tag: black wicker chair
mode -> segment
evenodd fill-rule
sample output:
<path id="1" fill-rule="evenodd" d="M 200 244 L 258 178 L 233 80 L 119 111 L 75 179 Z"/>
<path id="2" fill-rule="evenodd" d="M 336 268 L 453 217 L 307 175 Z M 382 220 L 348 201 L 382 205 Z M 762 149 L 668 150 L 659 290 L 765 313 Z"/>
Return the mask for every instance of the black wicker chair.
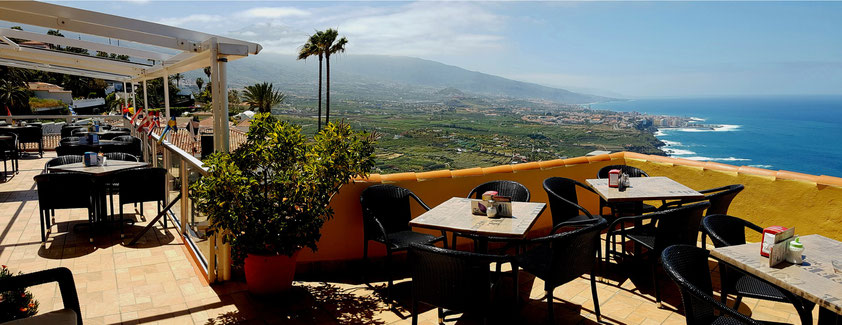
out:
<path id="1" fill-rule="evenodd" d="M 504 256 L 481 254 L 440 248 L 425 244 L 412 243 L 409 248 L 408 258 L 412 280 L 412 298 L 411 309 L 413 325 L 418 324 L 418 302 L 438 307 L 438 313 L 439 323 L 443 323 L 443 308 L 463 312 L 472 312 L 482 315 L 485 323 L 489 315 L 493 313 L 492 296 L 495 293 L 499 278 L 494 277 L 490 269 L 490 263 L 496 263 L 496 271 L 500 274 L 500 266 L 511 258 Z"/>
<path id="2" fill-rule="evenodd" d="M 63 125 L 60 132 L 61 138 L 64 138 L 72 136 L 72 132 L 75 130 L 80 129 L 85 129 L 86 127 L 87 126 L 77 125 Z"/>
<path id="3" fill-rule="evenodd" d="M 44 169 L 43 173 L 50 173 L 50 167 L 52 167 L 69 164 L 83 162 L 85 157 L 81 155 L 64 155 L 66 156 L 61 156 L 50 160 L 46 163 Z"/>
<path id="4" fill-rule="evenodd" d="M 84 155 L 85 152 L 90 151 L 90 147 L 81 145 L 58 145 L 55 149 L 57 156 L 76 155 Z"/>
<path id="5" fill-rule="evenodd" d="M 4 182 L 8 176 L 8 169 L 7 162 L 11 160 L 12 170 L 13 173 L 17 173 L 18 169 L 18 159 L 20 155 L 19 147 L 18 138 L 17 134 L 13 133 L 4 133 L 0 135 L 7 137 L 11 137 L 4 140 L 0 141 L 0 159 L 2 159 L 4 163 Z"/>
<path id="6" fill-rule="evenodd" d="M 716 324 L 745 324 L 752 325 L 775 324 L 781 323 L 762 322 L 752 319 L 727 306 L 714 298 L 708 262 L 709 256 L 709 251 L 690 245 L 676 245 L 665 248 L 660 256 L 666 273 L 678 285 L 682 300 L 687 325 Z"/>
<path id="7" fill-rule="evenodd" d="M 27 125 L 16 130 L 18 137 L 20 149 L 21 152 L 24 152 L 25 144 L 30 143 L 37 144 L 39 157 L 43 157 L 43 133 L 41 125 Z"/>
<path id="8" fill-rule="evenodd" d="M 82 137 L 74 136 L 69 136 L 71 137 L 62 138 L 59 142 L 60 145 L 68 143 L 72 143 L 82 141 L 83 138 Z"/>
<path id="9" fill-rule="evenodd" d="M 693 245 L 697 243 L 700 225 L 704 210 L 710 206 L 710 202 L 700 202 L 680 207 L 639 216 L 622 217 L 612 222 L 607 234 L 606 258 L 616 257 L 617 253 L 613 250 L 617 245 L 610 244 L 615 235 L 615 226 L 627 222 L 633 222 L 640 225 L 644 221 L 649 221 L 649 225 L 623 230 L 626 238 L 647 249 L 647 254 L 632 255 L 635 259 L 644 260 L 645 255 L 649 255 L 648 262 L 651 266 L 653 284 L 655 292 L 656 302 L 660 305 L 661 301 L 657 273 L 658 261 L 661 253 L 667 246 L 682 244 Z"/>
<path id="10" fill-rule="evenodd" d="M 89 132 L 87 128 L 76 128 L 71 131 L 70 132 L 70 136 L 83 136 Z"/>
<path id="11" fill-rule="evenodd" d="M 30 324 L 41 324 L 45 323 L 56 324 L 73 324 L 82 325 L 83 321 L 77 292 L 74 279 L 70 270 L 64 267 L 59 267 L 20 275 L 4 279 L 0 279 L 0 292 L 6 292 L 53 282 L 58 283 L 63 309 L 40 314 L 24 319 L 19 320 L 13 323 L 17 325 Z"/>
<path id="12" fill-rule="evenodd" d="M 88 209 L 88 216 L 92 229 L 95 223 L 93 216 L 94 206 L 92 198 L 95 191 L 93 185 L 94 181 L 92 177 L 86 174 L 70 173 L 50 173 L 36 175 L 34 179 L 37 186 L 41 227 L 42 244 L 46 242 L 47 236 L 51 226 L 51 211 L 59 209 L 63 209 L 84 208 Z M 91 242 L 93 238 L 93 228 L 91 234 Z"/>
<path id="13" fill-rule="evenodd" d="M 136 203 L 140 203 L 140 212 L 143 216 L 143 203 L 153 201 L 156 203 L 158 213 L 160 214 L 162 205 L 166 202 L 166 170 L 162 168 L 138 168 L 121 171 L 114 176 L 114 180 L 118 183 L 120 226 L 120 230 L 121 238 L 124 237 L 123 230 L 124 221 L 123 207 L 125 204 Z M 165 230 L 167 227 L 167 217 L 163 217 L 163 224 Z"/>
<path id="14" fill-rule="evenodd" d="M 720 262 L 721 296 L 722 303 L 726 303 L 728 294 L 734 294 L 736 297 L 734 305 L 736 309 L 744 297 L 790 303 L 795 307 L 803 324 L 813 324 L 811 311 L 815 304 L 795 296 L 791 293 L 761 279 L 724 264 Z M 703 231 L 709 235 L 715 247 L 723 247 L 735 245 L 741 245 L 746 243 L 745 235 L 747 228 L 757 233 L 759 238 L 763 230 L 760 226 L 739 218 L 722 214 L 707 215 L 703 220 L 701 226 Z"/>
<path id="15" fill-rule="evenodd" d="M 505 180 L 498 180 L 484 183 L 473 188 L 466 197 L 477 199 L 481 199 L 483 193 L 487 191 L 497 191 L 498 195 L 511 197 L 512 201 L 523 202 L 529 202 L 531 197 L 529 189 L 518 182 Z M 479 236 L 454 232 L 452 239 L 451 247 L 456 248 L 457 242 L 457 237 L 464 237 L 474 240 L 474 248 L 476 252 L 478 248 L 477 244 Z M 513 242 L 510 238 L 494 237 L 487 237 L 488 241 L 512 243 Z"/>
<path id="16" fill-rule="evenodd" d="M 721 214 L 726 215 L 732 201 L 744 188 L 744 186 L 740 184 L 736 184 L 698 191 L 701 193 L 706 195 L 704 198 L 695 200 L 682 200 L 669 202 L 660 207 L 659 210 L 662 210 L 676 207 L 685 204 L 705 200 L 711 203 L 711 207 L 708 208 L 705 215 L 708 216 L 716 214 Z M 702 248 L 706 248 L 707 243 L 706 239 L 707 235 L 706 231 L 702 227 Z"/>
<path id="17" fill-rule="evenodd" d="M 393 280 L 391 268 L 391 258 L 393 252 L 407 250 L 412 243 L 424 244 L 442 241 L 445 248 L 447 248 L 446 234 L 441 230 L 442 236 L 438 237 L 431 235 L 412 231 L 409 223 L 411 215 L 410 197 L 426 210 L 431 209 L 410 190 L 392 185 L 380 184 L 367 187 L 361 194 L 360 198 L 364 226 L 363 247 L 363 263 L 368 266 L 368 241 L 374 241 L 384 244 L 386 248 L 386 270 L 388 278 L 387 295 L 391 300 L 391 289 L 393 285 Z M 366 270 L 363 270 L 364 279 L 367 283 Z"/>
<path id="18" fill-rule="evenodd" d="M 139 158 L 138 157 L 128 153 L 120 152 L 110 152 L 102 154 L 108 159 L 106 160 L 116 160 L 123 161 L 138 162 Z"/>
<path id="19" fill-rule="evenodd" d="M 142 160 L 143 159 L 142 154 L 142 140 L 136 137 L 129 135 L 118 136 L 113 138 L 112 140 L 121 142 L 130 143 L 124 150 L 127 153 L 134 155 L 138 157 Z"/>
<path id="20" fill-rule="evenodd" d="M 551 177 L 543 180 L 543 187 L 548 196 L 548 201 L 551 211 L 553 227 L 550 233 L 555 233 L 559 227 L 558 225 L 567 222 L 574 221 L 594 221 L 601 217 L 600 215 L 593 215 L 583 207 L 578 204 L 577 188 L 581 188 L 598 196 L 596 192 L 588 186 L 572 179 L 560 177 Z"/>
<path id="21" fill-rule="evenodd" d="M 616 217 L 627 215 L 639 215 L 641 214 L 655 211 L 657 207 L 641 202 L 630 202 L 608 203 L 600 197 L 600 209 L 599 207 L 600 215 L 605 207 L 610 208 L 612 219 Z M 602 179 L 608 178 L 609 171 L 613 169 L 618 169 L 623 173 L 627 174 L 631 177 L 650 177 L 645 171 L 635 167 L 626 165 L 610 165 L 602 168 L 598 171 L 597 178 Z"/>
<path id="22" fill-rule="evenodd" d="M 126 127 L 113 127 L 109 130 L 113 131 L 118 132 L 116 131 L 123 132 L 131 132 L 131 129 Z"/>
<path id="23" fill-rule="evenodd" d="M 596 253 L 599 249 L 600 232 L 607 227 L 607 221 L 599 216 L 597 220 L 573 221 L 558 224 L 557 226 L 570 227 L 578 227 L 577 229 L 534 239 L 528 240 L 528 244 L 536 246 L 517 257 L 517 265 L 527 272 L 531 273 L 545 282 L 545 287 L 549 320 L 551 324 L 554 323 L 553 302 L 553 289 L 573 280 L 586 273 L 590 273 L 591 290 L 594 301 L 594 311 L 599 323 L 601 317 L 595 278 L 597 264 Z"/>

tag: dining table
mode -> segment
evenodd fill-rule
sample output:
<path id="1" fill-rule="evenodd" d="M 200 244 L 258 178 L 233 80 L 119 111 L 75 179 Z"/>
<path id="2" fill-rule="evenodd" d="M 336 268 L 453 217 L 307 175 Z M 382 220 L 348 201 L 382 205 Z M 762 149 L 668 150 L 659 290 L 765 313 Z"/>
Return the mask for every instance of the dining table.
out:
<path id="1" fill-rule="evenodd" d="M 528 202 L 512 202 L 512 217 L 488 217 L 484 215 L 476 215 L 472 213 L 471 202 L 476 199 L 453 197 L 420 215 L 409 222 L 409 226 L 429 229 L 476 235 L 478 239 L 478 251 L 483 252 L 487 251 L 488 237 L 500 237 L 518 239 L 524 239 L 529 231 L 546 208 L 546 203 Z"/>
<path id="2" fill-rule="evenodd" d="M 819 306 L 819 315 L 818 324 L 842 324 L 842 277 L 842 242 L 817 234 L 800 236 L 800 241 L 804 246 L 803 263 L 799 265 L 784 262 L 770 267 L 769 258 L 760 255 L 760 242 L 731 246 L 714 248 L 711 252 L 711 257 L 786 290 Z"/>
<path id="3" fill-rule="evenodd" d="M 106 205 L 107 183 L 111 181 L 113 174 L 125 170 L 149 166 L 149 163 L 141 162 L 114 160 L 107 160 L 103 166 L 87 166 L 82 162 L 54 166 L 47 168 L 52 172 L 63 172 L 82 173 L 90 175 L 94 178 L 94 188 L 95 192 L 94 199 L 94 218 L 95 222 L 101 222 L 106 220 L 107 212 Z"/>

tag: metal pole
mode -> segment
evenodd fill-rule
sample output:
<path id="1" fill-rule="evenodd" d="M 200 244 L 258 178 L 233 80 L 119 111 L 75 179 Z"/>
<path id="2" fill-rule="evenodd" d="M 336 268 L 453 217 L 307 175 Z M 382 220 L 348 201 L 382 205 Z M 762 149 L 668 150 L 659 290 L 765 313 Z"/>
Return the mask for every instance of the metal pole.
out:
<path id="1" fill-rule="evenodd" d="M 165 118 L 163 122 L 166 123 L 170 120 L 170 112 L 169 91 L 168 83 L 169 81 L 169 77 L 167 73 L 165 73 L 163 77 L 164 93 L 165 114 Z"/>
<path id="2" fill-rule="evenodd" d="M 214 150 L 221 152 L 228 152 L 229 147 L 228 142 L 229 132 L 228 127 L 227 104 L 223 106 L 223 102 L 227 100 L 227 96 L 222 93 L 223 84 L 227 82 L 222 76 L 223 72 L 220 71 L 220 66 L 225 66 L 219 60 L 217 38 L 211 39 L 211 60 L 210 64 L 211 70 L 211 74 L 213 113 L 214 122 L 213 124 Z"/>
<path id="3" fill-rule="evenodd" d="M 122 108 L 121 106 L 121 116 L 122 114 L 122 109 L 128 107 L 128 99 L 127 86 L 126 82 L 123 82 L 123 100 L 124 98 L 123 104 L 124 104 Z"/>

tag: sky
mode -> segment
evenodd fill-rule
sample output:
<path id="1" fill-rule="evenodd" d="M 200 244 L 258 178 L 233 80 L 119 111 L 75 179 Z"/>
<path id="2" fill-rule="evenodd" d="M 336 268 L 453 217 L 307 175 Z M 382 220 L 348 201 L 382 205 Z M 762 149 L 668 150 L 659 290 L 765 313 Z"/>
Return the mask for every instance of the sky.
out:
<path id="1" fill-rule="evenodd" d="M 416 2 L 386 1 L 374 2 L 180 1 L 128 1 L 52 1 L 58 4 L 151 21 L 257 42 L 268 52 L 293 55 L 314 30 L 334 28 L 349 39 L 347 54 L 375 54 L 419 57 L 472 70 L 574 91 L 629 98 L 652 97 L 842 94 L 842 2 L 529 2 Z"/>

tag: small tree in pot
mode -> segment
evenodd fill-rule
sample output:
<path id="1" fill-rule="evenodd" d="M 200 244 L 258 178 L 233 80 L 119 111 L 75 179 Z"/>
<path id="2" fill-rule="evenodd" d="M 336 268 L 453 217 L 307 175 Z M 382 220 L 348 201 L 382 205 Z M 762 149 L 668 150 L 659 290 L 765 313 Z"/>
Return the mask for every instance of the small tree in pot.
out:
<path id="1" fill-rule="evenodd" d="M 316 252 L 322 225 L 334 215 L 329 205 L 330 200 L 352 176 L 367 176 L 374 164 L 374 139 L 372 135 L 354 131 L 346 123 L 330 124 L 309 140 L 302 135 L 300 127 L 277 119 L 266 113 L 256 114 L 251 123 L 246 142 L 231 153 L 215 153 L 204 162 L 210 173 L 191 186 L 191 195 L 197 210 L 207 215 L 209 222 L 208 232 L 221 235 L 224 242 L 231 244 L 235 264 L 244 263 L 247 284 L 253 293 L 271 293 L 285 290 L 291 286 L 296 257 L 302 248 L 307 247 Z"/>

